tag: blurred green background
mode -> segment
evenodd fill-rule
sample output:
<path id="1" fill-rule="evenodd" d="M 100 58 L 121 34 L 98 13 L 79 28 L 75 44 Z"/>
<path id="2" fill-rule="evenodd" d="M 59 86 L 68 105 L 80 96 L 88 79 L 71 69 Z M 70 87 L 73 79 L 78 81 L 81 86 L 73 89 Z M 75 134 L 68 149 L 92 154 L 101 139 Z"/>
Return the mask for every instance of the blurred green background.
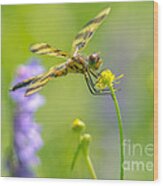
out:
<path id="1" fill-rule="evenodd" d="M 103 68 L 110 68 L 116 75 L 125 74 L 118 87 L 122 88 L 117 93 L 122 115 L 125 139 L 129 139 L 134 144 L 141 144 L 143 149 L 145 145 L 153 143 L 153 2 L 125 2 L 123 3 L 100 3 L 66 4 L 15 5 L 3 5 L 2 8 L 2 111 L 2 176 L 8 176 L 4 163 L 7 155 L 8 148 L 12 145 L 12 115 L 14 107 L 11 101 L 8 90 L 18 65 L 22 64 L 34 56 L 29 50 L 29 46 L 33 43 L 42 42 L 46 42 L 63 50 L 67 51 L 71 51 L 71 45 L 74 37 L 84 24 L 105 8 L 109 6 L 113 9 L 105 22 L 99 29 L 83 53 L 87 55 L 100 50 L 104 63 Z M 73 172 L 70 171 L 71 161 L 78 142 L 76 137 L 71 130 L 71 126 L 72 122 L 75 118 L 79 118 L 87 124 L 87 131 L 91 134 L 93 139 L 91 145 L 91 156 L 98 178 L 103 179 L 119 179 L 120 169 L 119 137 L 117 120 L 113 102 L 111 97 L 92 96 L 86 86 L 83 76 L 74 74 L 71 74 L 63 78 L 58 78 L 49 83 L 40 93 L 46 97 L 46 104 L 36 113 L 36 119 L 41 125 L 43 129 L 42 134 L 44 145 L 38 154 L 41 159 L 41 163 L 37 169 L 38 177 L 73 178 L 90 178 L 90 176 L 82 156 L 80 156 Z M 153 180 L 153 171 L 139 170 L 125 171 L 125 179 Z M 36 56 L 42 60 L 42 65 L 48 69 L 55 64 L 65 61 L 64 60 L 51 57 Z M 144 152 L 142 156 L 137 152 L 133 157 L 126 153 L 125 160 L 134 160 L 146 162 L 153 161 L 153 156 L 149 157 Z"/>

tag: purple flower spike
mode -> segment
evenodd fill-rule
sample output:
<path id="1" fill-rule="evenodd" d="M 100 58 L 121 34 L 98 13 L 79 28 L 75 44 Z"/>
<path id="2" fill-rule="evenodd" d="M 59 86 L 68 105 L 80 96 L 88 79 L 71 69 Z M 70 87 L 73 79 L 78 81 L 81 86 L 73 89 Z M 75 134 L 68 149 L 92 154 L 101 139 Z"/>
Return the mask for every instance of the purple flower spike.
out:
<path id="1" fill-rule="evenodd" d="M 40 134 L 41 130 L 41 127 L 36 123 L 34 119 L 34 115 L 38 108 L 44 104 L 45 102 L 44 98 L 38 93 L 36 93 L 28 97 L 24 96 L 26 88 L 21 88 L 13 92 L 11 92 L 11 96 L 13 100 L 16 104 L 16 107 L 14 117 L 14 157 L 16 157 L 14 161 L 10 160 L 9 165 L 10 172 L 11 172 L 13 176 L 20 177 L 35 177 L 34 170 L 33 172 L 33 167 L 39 164 L 40 161 L 36 154 L 39 149 L 43 146 L 43 142 Z M 17 69 L 17 73 L 14 82 L 13 80 L 13 84 L 23 81 L 23 80 L 39 74 L 44 72 L 44 68 L 40 65 L 38 60 L 36 59 L 32 59 L 26 64 L 28 65 L 22 65 Z"/>

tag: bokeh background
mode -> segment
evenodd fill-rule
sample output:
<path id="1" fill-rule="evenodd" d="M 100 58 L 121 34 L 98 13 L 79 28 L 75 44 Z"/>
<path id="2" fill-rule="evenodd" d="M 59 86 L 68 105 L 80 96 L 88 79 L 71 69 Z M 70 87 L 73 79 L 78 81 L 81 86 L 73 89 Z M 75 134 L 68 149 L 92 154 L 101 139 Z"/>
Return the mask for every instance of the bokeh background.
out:
<path id="1" fill-rule="evenodd" d="M 104 8 L 109 6 L 113 9 L 104 23 L 96 33 L 83 53 L 87 55 L 93 52 L 99 51 L 104 61 L 103 68 L 110 68 L 116 75 L 125 74 L 118 87 L 122 88 L 117 93 L 122 115 L 124 131 L 124 137 L 135 144 L 141 144 L 143 150 L 147 144 L 153 144 L 153 2 L 125 2 L 123 3 L 100 3 L 66 4 L 15 5 L 3 5 L 2 8 L 2 176 L 8 176 L 5 164 L 8 151 L 11 147 L 12 143 L 13 129 L 13 114 L 14 106 L 9 95 L 9 88 L 14 77 L 17 67 L 22 64 L 34 56 L 38 58 L 42 61 L 42 65 L 47 69 L 54 65 L 64 61 L 64 60 L 51 57 L 37 56 L 29 52 L 29 47 L 32 43 L 41 42 L 46 42 L 63 50 L 67 51 L 71 51 L 71 46 L 73 39 L 82 26 Z M 74 152 L 78 142 L 76 136 L 71 129 L 72 122 L 75 118 L 79 118 L 85 122 L 87 126 L 87 131 L 91 134 L 93 139 L 91 145 L 91 156 L 97 175 L 98 179 L 119 179 L 120 169 L 119 137 L 117 120 L 113 102 L 111 97 L 92 96 L 86 86 L 83 76 L 74 74 L 71 74 L 65 77 L 55 79 L 46 86 L 40 93 L 46 97 L 46 104 L 36 113 L 36 120 L 42 125 L 42 137 L 44 141 L 44 145 L 38 154 L 41 160 L 41 164 L 36 169 L 38 177 L 69 178 L 91 178 L 83 159 L 82 154 L 78 159 L 74 169 L 71 173 L 70 167 Z M 153 171 L 139 170 L 125 171 L 125 179 L 146 180 L 153 180 Z M 138 151 L 133 157 L 126 153 L 125 160 L 134 160 L 146 162 L 153 161 L 153 157 L 146 156 L 144 151 L 142 157 Z"/>

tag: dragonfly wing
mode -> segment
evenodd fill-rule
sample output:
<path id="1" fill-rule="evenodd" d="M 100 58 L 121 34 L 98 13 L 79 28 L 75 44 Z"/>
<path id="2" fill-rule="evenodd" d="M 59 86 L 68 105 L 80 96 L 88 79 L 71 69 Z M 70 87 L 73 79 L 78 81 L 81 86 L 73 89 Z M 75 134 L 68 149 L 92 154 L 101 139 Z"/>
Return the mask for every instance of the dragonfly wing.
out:
<path id="1" fill-rule="evenodd" d="M 50 46 L 49 44 L 45 43 L 37 43 L 32 45 L 31 44 L 30 50 L 31 52 L 42 55 L 55 56 L 55 57 L 68 58 L 69 56 L 69 54 L 68 53 L 58 49 Z"/>
<path id="2" fill-rule="evenodd" d="M 49 71 L 45 73 L 40 75 L 38 78 L 34 79 L 35 80 L 31 82 L 27 89 L 25 93 L 25 96 L 28 96 L 33 94 L 37 92 L 43 88 L 49 81 L 50 80 L 52 79 L 52 74 L 54 77 L 53 69 L 50 69 Z"/>
<path id="3" fill-rule="evenodd" d="M 73 51 L 73 52 L 77 52 L 85 48 L 85 47 L 89 41 L 90 40 L 97 29 L 102 23 L 105 19 L 109 13 L 111 9 L 110 7 L 103 10 L 103 11 L 99 13 L 96 17 L 89 21 L 83 28 L 76 36 L 74 40 L 72 45 Z"/>
<path id="4" fill-rule="evenodd" d="M 48 78 L 46 78 L 43 80 L 39 80 L 34 83 L 31 83 L 29 87 L 27 89 L 25 93 L 25 96 L 29 96 L 37 92 L 43 88 L 48 82 L 50 79 L 51 78 L 46 77 Z"/>
<path id="5" fill-rule="evenodd" d="M 37 78 L 35 77 L 31 77 L 33 78 L 29 78 L 21 82 L 19 82 L 14 85 L 10 88 L 10 91 L 14 91 L 20 88 L 26 87 L 27 86 L 33 81 Z"/>
<path id="6" fill-rule="evenodd" d="M 27 86 L 27 90 L 26 91 L 25 96 L 28 96 L 33 94 L 43 88 L 44 84 L 45 86 L 46 84 L 50 79 L 50 77 L 48 76 L 50 76 L 49 72 L 47 73 L 41 74 L 37 76 L 32 77 L 24 80 L 21 82 L 19 82 L 12 87 L 11 86 L 10 91 L 14 91 L 16 90 Z"/>

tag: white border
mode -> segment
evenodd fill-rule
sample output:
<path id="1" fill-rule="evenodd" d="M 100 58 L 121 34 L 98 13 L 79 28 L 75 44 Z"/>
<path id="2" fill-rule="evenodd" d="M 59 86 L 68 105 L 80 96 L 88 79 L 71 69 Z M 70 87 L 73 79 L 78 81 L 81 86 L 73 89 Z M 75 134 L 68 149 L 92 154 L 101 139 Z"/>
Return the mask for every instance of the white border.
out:
<path id="1" fill-rule="evenodd" d="M 42 4 L 49 3 L 47 4 L 52 3 L 73 3 L 71 2 L 75 3 L 74 2 L 78 3 L 81 2 L 81 3 L 88 2 L 108 2 L 108 0 L 48 0 L 49 1 L 43 0 L 22 0 L 24 1 L 20 0 L 1 0 L 0 4 L 28 4 L 26 3 L 31 4 Z M 143 1 L 141 0 L 109 0 L 111 2 L 118 2 L 122 1 L 120 2 L 136 1 Z M 146 1 L 153 1 L 151 0 L 143 0 Z"/>
<path id="2" fill-rule="evenodd" d="M 118 186 L 127 184 L 131 186 L 134 185 L 142 185 L 146 186 L 155 185 L 162 186 L 163 184 L 163 163 L 162 159 L 163 155 L 163 149 L 160 145 L 163 141 L 163 114 L 160 113 L 163 111 L 163 57 L 163 39 L 162 35 L 163 31 L 163 0 L 159 0 L 155 1 L 158 2 L 159 6 L 159 131 L 159 163 L 159 180 L 154 182 L 148 182 L 142 181 L 144 182 L 136 181 L 121 181 L 99 180 L 96 181 L 92 180 L 77 180 L 51 179 L 38 178 L 33 179 L 15 178 L 0 178 L 0 185 L 4 186 L 30 186 L 28 185 L 35 186 L 46 186 L 44 185 L 51 186 L 55 186 L 53 185 L 62 186 L 77 186 L 75 185 L 81 186 L 85 185 L 86 186 L 110 186 L 114 185 Z M 101 1 L 93 0 L 47 0 L 49 1 L 43 0 L 1 0 L 0 4 L 27 4 L 53 3 L 74 2 L 97 2 Z M 126 1 L 126 0 L 110 0 L 113 2 L 121 2 Z M 135 1 L 133 0 L 127 0 L 129 1 Z"/>

